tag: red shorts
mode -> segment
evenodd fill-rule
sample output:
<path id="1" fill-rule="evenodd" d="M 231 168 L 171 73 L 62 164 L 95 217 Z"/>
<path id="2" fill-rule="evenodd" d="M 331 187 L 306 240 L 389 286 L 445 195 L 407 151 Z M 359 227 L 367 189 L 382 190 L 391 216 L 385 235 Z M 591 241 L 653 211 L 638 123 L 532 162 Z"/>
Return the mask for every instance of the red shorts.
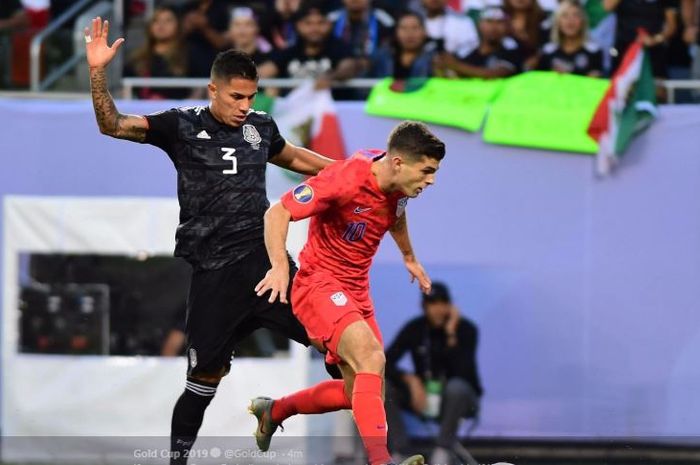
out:
<path id="1" fill-rule="evenodd" d="M 355 322 L 363 320 L 367 323 L 381 345 L 382 337 L 375 319 L 373 306 L 370 300 L 357 301 L 344 287 L 338 280 L 328 273 L 304 273 L 300 271 L 296 274 L 292 287 L 292 308 L 295 315 L 305 328 L 310 339 L 319 342 L 327 349 L 326 362 L 337 365 L 341 360 L 337 352 L 341 336 L 346 327 Z"/>

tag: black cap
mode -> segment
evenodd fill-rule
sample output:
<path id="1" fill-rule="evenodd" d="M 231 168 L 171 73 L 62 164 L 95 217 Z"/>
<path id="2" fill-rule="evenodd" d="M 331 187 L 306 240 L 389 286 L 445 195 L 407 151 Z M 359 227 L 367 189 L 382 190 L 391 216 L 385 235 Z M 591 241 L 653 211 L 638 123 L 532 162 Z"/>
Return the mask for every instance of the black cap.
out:
<path id="1" fill-rule="evenodd" d="M 451 303 L 451 299 L 449 289 L 444 283 L 440 282 L 433 282 L 430 292 L 427 294 L 422 294 L 422 302 L 425 303 L 442 302 Z"/>

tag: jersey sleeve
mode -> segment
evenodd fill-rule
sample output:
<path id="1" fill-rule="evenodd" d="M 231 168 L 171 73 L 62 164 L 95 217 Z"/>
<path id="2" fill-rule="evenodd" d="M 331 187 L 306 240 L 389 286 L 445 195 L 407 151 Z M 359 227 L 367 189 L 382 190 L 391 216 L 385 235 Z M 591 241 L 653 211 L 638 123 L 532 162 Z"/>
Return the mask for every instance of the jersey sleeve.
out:
<path id="1" fill-rule="evenodd" d="M 176 144 L 178 135 L 178 115 L 177 108 L 165 111 L 151 114 L 145 116 L 148 122 L 149 127 L 146 133 L 145 143 L 159 147 L 170 155 L 175 144 Z"/>
<path id="2" fill-rule="evenodd" d="M 274 157 L 280 153 L 284 148 L 286 144 L 286 140 L 282 137 L 280 133 L 277 125 L 275 121 L 271 120 L 272 127 L 273 129 L 270 143 L 270 147 L 268 155 L 268 160 Z"/>
<path id="3" fill-rule="evenodd" d="M 347 194 L 347 179 L 343 180 L 342 175 L 344 162 L 337 162 L 325 168 L 317 175 L 307 180 L 286 193 L 281 198 L 281 202 L 290 213 L 294 221 L 314 216 L 343 201 Z"/>

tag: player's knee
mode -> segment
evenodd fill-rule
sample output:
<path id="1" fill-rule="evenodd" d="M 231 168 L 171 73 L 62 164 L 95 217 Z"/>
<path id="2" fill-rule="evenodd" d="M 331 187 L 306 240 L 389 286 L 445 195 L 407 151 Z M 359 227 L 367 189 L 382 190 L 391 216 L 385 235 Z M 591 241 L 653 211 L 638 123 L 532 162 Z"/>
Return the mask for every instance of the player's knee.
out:
<path id="1" fill-rule="evenodd" d="M 221 380 L 228 372 L 227 368 L 222 368 L 219 372 L 199 373 L 194 373 L 188 376 L 188 378 L 198 381 L 213 384 L 218 384 Z"/>
<path id="2" fill-rule="evenodd" d="M 386 363 L 386 359 L 383 350 L 380 348 L 374 348 L 366 353 L 359 361 L 357 372 L 366 372 L 380 374 L 380 375 L 384 373 L 384 368 Z"/>

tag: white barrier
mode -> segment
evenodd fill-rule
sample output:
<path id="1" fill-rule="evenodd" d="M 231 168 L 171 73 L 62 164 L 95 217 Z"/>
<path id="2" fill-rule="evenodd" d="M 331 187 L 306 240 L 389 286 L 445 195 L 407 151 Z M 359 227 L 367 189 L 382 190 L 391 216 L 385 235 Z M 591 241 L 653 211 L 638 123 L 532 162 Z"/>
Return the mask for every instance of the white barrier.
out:
<path id="1" fill-rule="evenodd" d="M 178 207 L 175 199 L 133 198 L 7 197 L 4 204 L 4 307 L 2 331 L 2 423 L 4 436 L 169 436 L 171 410 L 184 385 L 185 359 L 168 359 L 157 357 L 116 357 L 31 355 L 18 353 L 18 253 L 23 252 L 96 253 L 134 255 L 144 250 L 150 254 L 170 255 L 174 247 L 174 234 L 178 216 Z M 231 372 L 223 381 L 216 397 L 207 411 L 201 435 L 249 436 L 254 427 L 253 419 L 246 411 L 248 399 L 260 394 L 281 395 L 306 386 L 308 380 L 309 358 L 307 349 L 292 342 L 289 356 L 284 358 L 235 360 Z M 297 254 L 305 239 L 306 222 L 292 225 L 289 244 L 291 253 Z M 289 424 L 289 436 L 303 436 L 307 428 L 306 421 L 300 419 Z M 3 459 L 26 459 L 31 457 L 12 457 L 5 446 Z"/>

